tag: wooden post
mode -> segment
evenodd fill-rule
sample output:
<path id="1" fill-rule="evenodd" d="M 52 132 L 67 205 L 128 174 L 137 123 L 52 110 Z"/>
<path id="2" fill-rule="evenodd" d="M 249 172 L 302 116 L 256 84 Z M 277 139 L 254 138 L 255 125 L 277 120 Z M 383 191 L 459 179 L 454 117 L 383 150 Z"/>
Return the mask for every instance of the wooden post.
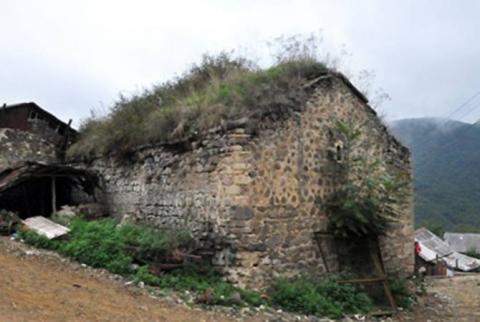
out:
<path id="1" fill-rule="evenodd" d="M 372 240 L 370 239 L 367 241 L 368 245 L 368 249 L 376 271 L 376 275 L 379 275 L 386 278 L 382 282 L 385 294 L 386 295 L 392 310 L 396 310 L 397 306 L 389 285 L 382 258 L 381 251 L 379 244 L 378 239 Z"/>
<path id="2" fill-rule="evenodd" d="M 53 175 L 51 178 L 51 183 L 52 201 L 52 214 L 55 214 L 57 210 L 56 207 L 56 179 Z"/>
<path id="3" fill-rule="evenodd" d="M 317 243 L 319 250 L 324 266 L 327 273 L 330 273 L 329 265 L 328 264 L 325 253 L 322 246 L 322 240 L 320 235 L 319 234 L 315 234 L 315 239 Z"/>

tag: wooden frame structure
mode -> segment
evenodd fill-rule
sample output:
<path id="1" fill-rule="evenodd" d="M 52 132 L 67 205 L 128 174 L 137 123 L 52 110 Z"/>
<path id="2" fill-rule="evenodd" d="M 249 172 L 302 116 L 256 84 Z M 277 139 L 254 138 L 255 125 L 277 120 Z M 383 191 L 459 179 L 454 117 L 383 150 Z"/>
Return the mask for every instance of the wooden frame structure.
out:
<path id="1" fill-rule="evenodd" d="M 392 312 L 380 312 L 372 314 L 374 315 L 385 315 L 392 314 L 397 308 L 396 302 L 391 290 L 385 269 L 378 240 L 378 238 L 365 238 L 365 242 L 367 247 L 370 259 L 373 266 L 373 270 L 372 275 L 367 277 L 340 281 L 340 283 L 351 284 L 374 284 L 381 283 L 383 290 Z M 326 252 L 322 244 L 322 240 L 328 239 L 339 240 L 339 238 L 328 232 L 317 232 L 315 235 L 320 255 L 324 264 L 326 272 L 328 273 L 332 271 L 327 260 Z"/>

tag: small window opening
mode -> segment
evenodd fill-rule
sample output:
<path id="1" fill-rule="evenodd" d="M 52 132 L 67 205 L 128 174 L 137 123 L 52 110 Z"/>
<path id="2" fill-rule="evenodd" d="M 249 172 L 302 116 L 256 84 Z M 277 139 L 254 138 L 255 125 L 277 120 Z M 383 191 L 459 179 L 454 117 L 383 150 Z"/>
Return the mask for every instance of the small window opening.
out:
<path id="1" fill-rule="evenodd" d="M 344 158 L 344 151 L 343 142 L 339 141 L 338 140 L 335 144 L 335 160 L 338 162 L 343 162 Z"/>
<path id="2" fill-rule="evenodd" d="M 29 118 L 30 119 L 36 119 L 38 116 L 36 112 L 32 111 L 31 113 L 30 111 Z"/>

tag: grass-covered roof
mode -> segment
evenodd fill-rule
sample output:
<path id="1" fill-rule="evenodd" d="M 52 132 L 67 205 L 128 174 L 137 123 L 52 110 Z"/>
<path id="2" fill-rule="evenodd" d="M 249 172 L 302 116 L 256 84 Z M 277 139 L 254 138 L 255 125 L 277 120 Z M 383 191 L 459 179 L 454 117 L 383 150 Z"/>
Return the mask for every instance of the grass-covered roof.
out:
<path id="1" fill-rule="evenodd" d="M 110 113 L 104 117 L 92 117 L 84 121 L 80 129 L 80 138 L 69 150 L 69 155 L 74 158 L 113 155 L 123 155 L 143 145 L 173 142 L 197 136 L 212 128 L 224 125 L 228 122 L 246 116 L 254 119 L 267 113 L 285 113 L 305 102 L 307 92 L 303 85 L 310 80 L 329 71 L 328 67 L 315 56 L 305 50 L 291 54 L 291 47 L 287 55 L 278 56 L 275 64 L 267 68 L 260 68 L 249 60 L 224 53 L 214 56 L 204 56 L 201 62 L 192 66 L 190 70 L 175 79 L 156 86 L 141 93 L 128 98 L 121 96 L 111 109 Z"/>

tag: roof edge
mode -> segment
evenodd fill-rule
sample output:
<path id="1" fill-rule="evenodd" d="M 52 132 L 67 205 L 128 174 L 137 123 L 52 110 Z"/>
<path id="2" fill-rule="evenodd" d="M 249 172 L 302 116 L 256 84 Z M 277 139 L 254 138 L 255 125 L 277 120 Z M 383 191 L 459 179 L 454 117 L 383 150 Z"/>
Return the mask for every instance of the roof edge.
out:
<path id="1" fill-rule="evenodd" d="M 0 112 L 4 109 L 13 109 L 26 106 L 32 107 L 46 114 L 57 122 L 58 122 L 69 128 L 71 130 L 77 132 L 77 131 L 70 126 L 65 122 L 61 120 L 53 114 L 44 109 L 34 102 L 23 102 L 21 103 L 17 103 L 8 105 L 4 103 L 0 108 Z"/>

